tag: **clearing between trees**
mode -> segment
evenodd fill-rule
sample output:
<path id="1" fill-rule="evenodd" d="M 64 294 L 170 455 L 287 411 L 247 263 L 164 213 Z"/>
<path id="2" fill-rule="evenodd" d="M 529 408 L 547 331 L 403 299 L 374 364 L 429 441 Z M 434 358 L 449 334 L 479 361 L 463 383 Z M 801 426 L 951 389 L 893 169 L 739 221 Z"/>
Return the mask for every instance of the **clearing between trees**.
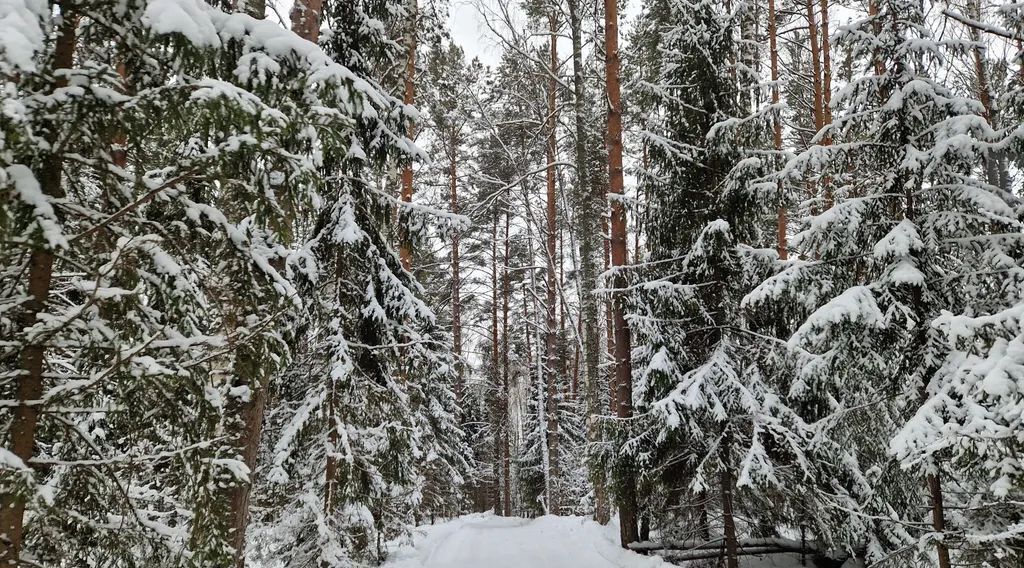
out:
<path id="1" fill-rule="evenodd" d="M 413 543 L 399 544 L 384 568 L 667 568 L 672 565 L 658 556 L 647 556 L 620 548 L 617 522 L 602 526 L 588 517 L 548 515 L 532 519 L 496 516 L 490 513 L 477 513 L 434 524 L 418 527 L 413 536 Z M 815 567 L 814 559 L 793 553 L 740 558 L 740 565 L 746 568 L 794 568 L 802 566 Z M 855 562 L 850 560 L 841 568 L 854 568 Z M 718 560 L 709 560 L 711 566 L 717 565 Z"/>
<path id="2" fill-rule="evenodd" d="M 618 542 L 618 528 L 613 523 L 605 527 L 585 517 L 548 515 L 532 519 L 496 516 L 489 513 L 463 516 L 447 522 L 419 527 L 414 534 L 414 544 L 399 547 L 384 568 L 649 568 L 670 566 L 659 558 L 646 556 L 622 549 Z"/>

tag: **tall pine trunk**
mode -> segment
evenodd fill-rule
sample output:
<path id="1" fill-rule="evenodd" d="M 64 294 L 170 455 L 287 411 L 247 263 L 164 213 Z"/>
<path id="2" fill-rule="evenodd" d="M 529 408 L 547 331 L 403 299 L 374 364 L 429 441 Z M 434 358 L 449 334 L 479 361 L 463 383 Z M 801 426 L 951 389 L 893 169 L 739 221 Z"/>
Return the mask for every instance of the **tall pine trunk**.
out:
<path id="1" fill-rule="evenodd" d="M 415 84 L 417 36 L 418 0 L 410 0 L 411 10 L 407 35 L 407 48 L 406 67 L 404 77 L 404 97 L 403 101 L 405 105 L 413 105 L 415 101 Z M 409 231 L 408 223 L 403 223 L 399 228 L 399 254 L 402 267 L 408 271 L 412 269 L 412 237 Z M 413 170 L 411 161 L 402 169 L 400 201 L 404 203 L 411 203 L 413 194 Z M 407 130 L 407 136 L 411 141 L 415 136 L 415 125 L 410 121 Z"/>
<path id="2" fill-rule="evenodd" d="M 232 417 L 237 420 L 238 430 L 235 435 L 234 445 L 238 455 L 249 470 L 249 479 L 245 481 L 236 481 L 230 490 L 228 501 L 228 514 L 229 542 L 233 549 L 235 567 L 240 568 L 244 567 L 244 556 L 251 498 L 258 448 L 261 440 L 270 378 L 265 372 L 262 362 L 250 352 L 247 346 L 242 345 L 234 349 L 235 359 L 233 364 L 234 386 L 248 388 L 248 398 L 236 399 L 230 410 Z M 306 0 L 296 4 L 292 11 L 298 18 L 293 29 L 301 37 L 315 43 L 318 37 L 319 25 L 320 0 Z M 261 0 L 250 0 L 239 7 L 253 17 L 262 18 L 265 11 L 265 2 Z M 236 323 L 230 322 L 231 332 L 236 327 Z M 283 270 L 283 265 L 274 267 Z M 234 314 L 231 319 L 238 318 Z"/>
<path id="3" fill-rule="evenodd" d="M 944 505 L 940 479 L 938 473 L 928 474 L 926 480 L 932 506 L 932 518 L 933 530 L 940 535 L 944 535 L 945 527 Z M 943 540 L 937 543 L 937 553 L 939 564 L 938 568 L 951 568 L 951 561 L 948 547 Z"/>
<path id="4" fill-rule="evenodd" d="M 21 373 L 17 381 L 15 397 L 18 404 L 15 408 L 10 426 L 10 451 L 28 467 L 35 450 L 37 424 L 41 407 L 34 402 L 40 400 L 44 387 L 45 347 L 43 338 L 30 340 L 21 350 Z M 21 328 L 26 329 L 35 325 L 40 314 L 44 312 L 50 297 L 55 253 L 50 249 L 37 244 L 30 254 L 27 275 L 27 290 L 29 298 L 23 305 L 24 309 L 20 318 Z M 0 496 L 0 529 L 6 538 L 0 539 L 0 564 L 15 566 L 20 565 L 24 531 L 25 495 L 6 493 Z M 52 66 L 52 71 L 72 69 L 78 17 L 69 12 L 58 2 L 63 15 L 56 40 Z M 64 198 L 62 157 L 51 150 L 43 159 L 37 177 L 41 191 L 50 199 Z M 67 86 L 66 75 L 54 73 L 52 92 Z M 55 140 L 50 139 L 48 147 L 53 149 Z"/>
<path id="5" fill-rule="evenodd" d="M 871 24 L 873 32 L 876 37 L 880 35 L 882 26 L 879 17 L 879 9 L 878 0 L 868 0 L 868 15 L 872 22 Z M 872 55 L 875 76 L 881 76 L 885 74 L 885 64 L 876 49 Z"/>
<path id="6" fill-rule="evenodd" d="M 984 117 L 991 127 L 996 128 L 996 109 L 989 80 L 988 71 L 986 67 L 984 47 L 980 31 L 977 27 L 970 27 L 969 29 L 973 45 L 972 52 L 978 97 L 984 109 Z M 985 168 L 986 180 L 990 185 L 1001 188 L 1005 191 L 1009 189 L 1008 176 L 1003 164 L 1003 151 L 987 151 L 985 157 Z M 980 20 L 981 16 L 980 0 L 969 0 L 967 5 L 968 11 L 967 15 L 974 20 Z"/>
<path id="7" fill-rule="evenodd" d="M 502 287 L 503 292 L 502 321 L 502 427 L 503 441 L 502 445 L 504 478 L 503 489 L 503 512 L 505 516 L 511 516 L 511 447 L 510 435 L 511 431 L 509 405 L 510 397 L 509 328 L 510 296 L 511 292 L 509 271 L 510 255 L 510 244 L 509 240 L 510 224 L 510 215 L 509 210 L 506 206 L 505 214 L 503 266 L 502 271 L 503 280 Z M 506 199 L 509 192 L 506 188 Z"/>
<path id="8" fill-rule="evenodd" d="M 821 128 L 827 127 L 832 124 L 831 95 L 832 72 L 831 65 L 831 50 L 829 34 L 829 0 L 820 0 L 821 20 L 820 30 L 821 44 Z M 832 207 L 834 199 L 830 177 L 825 177 L 822 181 L 825 202 L 823 207 L 827 209 Z M 831 134 L 825 134 L 821 140 L 821 145 L 828 146 L 832 144 Z"/>
<path id="9" fill-rule="evenodd" d="M 819 39 L 817 18 L 815 13 L 813 0 L 806 0 L 806 12 L 811 60 L 812 104 L 812 113 L 816 132 L 820 131 L 824 123 L 823 111 L 822 76 L 821 52 L 819 46 Z"/>
<path id="10" fill-rule="evenodd" d="M 494 480 L 492 489 L 493 499 L 493 509 L 496 515 L 502 515 L 501 484 L 503 455 L 502 442 L 503 416 L 504 418 L 501 378 L 499 339 L 498 316 L 499 293 L 498 288 L 498 211 L 496 207 L 492 215 L 491 254 L 491 354 L 492 358 L 491 363 L 493 411 L 493 461 L 492 468 Z"/>
<path id="11" fill-rule="evenodd" d="M 228 524 L 230 532 L 229 541 L 234 551 L 234 563 L 239 568 L 244 567 L 244 554 L 250 504 L 257 453 L 262 434 L 263 423 L 266 407 L 268 383 L 269 378 L 263 371 L 263 365 L 247 346 L 238 346 L 235 351 L 235 361 L 233 365 L 234 388 L 247 387 L 249 392 L 248 398 L 239 400 L 229 407 L 232 417 L 237 420 L 238 428 L 234 443 L 238 455 L 249 471 L 249 479 L 245 481 L 236 480 L 234 485 L 230 490 L 229 499 Z"/>
<path id="12" fill-rule="evenodd" d="M 461 235 L 457 229 L 452 236 L 451 270 L 451 279 L 452 330 L 453 352 L 457 367 L 457 374 L 455 386 L 456 401 L 461 415 L 461 405 L 464 395 L 464 384 L 462 354 L 461 303 L 460 246 Z M 453 137 L 450 150 L 449 163 L 450 207 L 453 214 L 459 214 L 460 210 L 458 201 L 457 176 L 457 163 L 458 141 Z"/>
<path id="13" fill-rule="evenodd" d="M 619 74 L 620 62 L 618 47 L 618 17 L 616 0 L 605 0 L 605 33 L 606 93 L 609 104 L 607 123 L 607 139 L 609 174 L 609 198 L 611 202 L 611 218 L 610 239 L 611 269 L 615 270 L 614 283 L 616 290 L 624 289 L 626 285 L 624 270 L 627 264 L 627 232 L 624 196 L 621 95 Z M 621 419 L 632 418 L 631 346 L 630 331 L 625 318 L 624 294 L 616 291 L 612 303 L 612 320 L 614 335 L 614 351 L 616 398 L 616 416 Z M 636 480 L 629 464 L 620 471 L 618 503 L 620 527 L 620 542 L 623 547 L 638 540 Z"/>
<path id="14" fill-rule="evenodd" d="M 615 342 L 612 299 L 606 298 L 604 302 L 605 328 L 605 349 L 607 360 L 609 364 L 606 373 L 608 393 L 608 413 L 613 416 L 617 411 L 617 384 L 615 378 L 617 370 L 615 364 Z M 611 252 L 609 220 L 607 217 L 602 217 L 602 227 L 604 255 L 604 271 L 607 273 L 611 266 Z M 607 202 L 607 188 L 603 195 Z"/>
<path id="15" fill-rule="evenodd" d="M 781 101 L 779 79 L 778 28 L 777 27 L 776 0 L 768 0 L 768 26 L 770 54 L 770 67 L 772 86 L 772 103 L 776 108 Z M 777 189 L 781 202 L 777 212 L 777 249 L 779 257 L 784 260 L 788 258 L 788 211 L 783 194 L 783 186 L 780 180 L 777 185 Z M 781 110 L 777 110 L 773 115 L 773 141 L 775 150 L 781 155 L 783 146 Z"/>
<path id="16" fill-rule="evenodd" d="M 820 0 L 821 20 L 820 32 L 821 42 L 821 61 L 822 83 L 821 87 L 822 99 L 822 125 L 826 126 L 832 124 L 831 97 L 832 71 L 831 56 L 829 8 L 829 0 Z M 826 145 L 831 144 L 830 135 L 822 143 Z"/>
<path id="17" fill-rule="evenodd" d="M 546 264 L 547 268 L 545 346 L 546 425 L 547 470 L 545 474 L 545 489 L 549 514 L 558 514 L 560 509 L 558 483 L 559 475 L 558 458 L 559 452 L 558 393 L 558 358 L 557 283 L 556 259 L 557 229 L 556 190 L 556 129 L 557 125 L 556 106 L 558 58 L 557 53 L 557 17 L 552 13 L 549 18 L 550 46 L 550 74 L 547 98 L 547 133 L 546 156 L 547 160 L 546 175 L 547 188 L 546 219 Z"/>
<path id="18" fill-rule="evenodd" d="M 10 425 L 10 451 L 29 467 L 35 451 L 40 407 L 35 403 L 43 393 L 43 368 L 45 364 L 46 347 L 42 339 L 30 340 L 22 350 L 22 373 L 18 379 L 15 395 L 17 402 Z M 47 309 L 53 277 L 53 251 L 37 244 L 29 258 L 28 283 L 29 300 L 25 303 L 20 322 L 25 330 L 36 324 L 38 316 Z M 26 495 L 4 493 L 0 498 L 0 529 L 7 538 L 0 538 L 0 564 L 19 565 L 24 537 Z M 59 29 L 53 54 L 53 71 L 71 69 L 74 61 L 78 16 L 66 12 Z M 65 196 L 63 185 L 63 159 L 52 151 L 44 160 L 37 176 L 40 188 L 49 200 L 58 200 Z M 67 76 L 54 74 L 52 92 L 68 86 Z M 55 140 L 49 140 L 51 149 Z"/>
<path id="19" fill-rule="evenodd" d="M 720 484 L 723 518 L 723 532 L 725 551 L 726 568 L 738 568 L 738 545 L 733 504 L 734 480 L 730 462 L 731 440 L 731 433 L 727 427 L 723 434 L 722 449 L 722 459 L 720 477 Z"/>

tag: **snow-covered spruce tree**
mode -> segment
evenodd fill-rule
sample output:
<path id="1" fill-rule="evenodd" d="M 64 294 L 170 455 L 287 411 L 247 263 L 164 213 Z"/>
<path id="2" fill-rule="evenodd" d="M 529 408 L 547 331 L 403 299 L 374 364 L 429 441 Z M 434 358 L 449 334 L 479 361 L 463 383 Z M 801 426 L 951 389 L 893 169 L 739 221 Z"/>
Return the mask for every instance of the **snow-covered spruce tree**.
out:
<path id="1" fill-rule="evenodd" d="M 799 368 L 790 395 L 819 400 L 813 442 L 807 450 L 821 466 L 817 493 L 829 525 L 819 537 L 834 545 L 863 551 L 869 560 L 950 566 L 951 547 L 953 559 L 970 560 L 969 547 L 994 561 L 998 547 L 953 537 L 969 528 L 976 505 L 998 522 L 983 530 L 1004 533 L 1008 521 L 999 512 L 1011 486 L 1004 478 L 992 485 L 985 479 L 997 467 L 992 460 L 970 460 L 971 448 L 994 448 L 984 435 L 1009 424 L 984 415 L 997 416 L 1001 392 L 987 392 L 978 373 L 1009 341 L 998 339 L 1000 325 L 986 326 L 986 317 L 999 318 L 1019 297 L 1020 227 L 1013 210 L 997 189 L 979 180 L 977 166 L 997 136 L 982 118 L 983 106 L 970 97 L 961 96 L 930 78 L 943 55 L 943 45 L 932 37 L 919 4 L 895 0 L 876 3 L 878 13 L 840 28 L 836 37 L 862 69 L 835 97 L 835 121 L 828 133 L 836 144 L 810 148 L 786 166 L 783 175 L 831 181 L 835 202 L 810 219 L 793 245 L 803 254 L 747 297 L 751 305 L 774 304 L 810 314 L 788 341 Z M 943 504 L 968 512 L 950 516 Z"/>
<path id="2" fill-rule="evenodd" d="M 340 106 L 368 94 L 356 77 L 280 26 L 190 0 L 84 4 L 65 2 L 53 13 L 45 3 L 30 2 L 16 7 L 20 28 L 4 28 L 1 58 L 5 107 L 19 110 L 3 123 L 3 290 L 5 343 L 3 357 L 9 413 L 4 499 L 5 560 L 23 556 L 45 564 L 55 559 L 97 563 L 227 565 L 233 561 L 240 494 L 247 489 L 250 412 L 269 376 L 287 359 L 286 313 L 295 307 L 294 293 L 280 273 L 290 218 L 308 203 L 317 172 L 316 139 L 347 140 L 353 121 L 335 112 L 309 112 Z"/>
<path id="3" fill-rule="evenodd" d="M 643 135 L 649 149 L 649 163 L 641 178 L 647 207 L 645 225 L 650 253 L 636 273 L 630 322 L 637 335 L 634 356 L 639 416 L 625 432 L 618 432 L 619 451 L 641 465 L 642 517 L 652 516 L 662 535 L 704 542 L 709 538 L 724 539 L 729 565 L 735 566 L 738 535 L 772 536 L 788 503 L 784 485 L 802 474 L 799 454 L 790 449 L 802 445 L 802 421 L 788 405 L 772 365 L 765 363 L 773 350 L 760 333 L 767 323 L 749 318 L 741 302 L 746 293 L 770 273 L 778 253 L 774 252 L 774 183 L 763 196 L 753 180 L 764 172 L 769 123 L 765 115 L 742 116 L 751 87 L 744 74 L 732 74 L 728 61 L 737 54 L 734 33 L 740 13 L 729 13 L 721 1 L 683 2 L 664 0 L 646 6 L 638 33 L 645 48 L 636 55 L 649 59 L 636 65 L 654 69 L 648 81 L 636 83 L 637 100 L 651 124 Z"/>
<path id="4" fill-rule="evenodd" d="M 451 512 L 460 499 L 468 451 L 453 412 L 456 370 L 447 335 L 440 330 L 430 309 L 420 298 L 425 292 L 401 266 L 390 241 L 397 197 L 389 192 L 390 164 L 409 160 L 418 152 L 403 133 L 412 112 L 364 76 L 365 96 L 349 100 L 354 130 L 337 141 L 342 147 L 323 154 L 322 204 L 302 246 L 293 255 L 289 265 L 307 302 L 309 329 L 303 340 L 309 349 L 278 384 L 281 408 L 275 412 L 259 472 L 262 515 L 254 529 L 252 556 L 272 565 L 301 566 L 373 564 L 383 558 L 385 542 L 408 531 L 420 506 Z M 383 34 L 405 18 L 402 3 L 341 3 L 324 6 L 322 48 L 360 69 L 394 60 L 396 44 Z M 427 479 L 435 480 L 426 504 L 424 490 Z M 367 17 L 385 25 L 365 26 Z"/>

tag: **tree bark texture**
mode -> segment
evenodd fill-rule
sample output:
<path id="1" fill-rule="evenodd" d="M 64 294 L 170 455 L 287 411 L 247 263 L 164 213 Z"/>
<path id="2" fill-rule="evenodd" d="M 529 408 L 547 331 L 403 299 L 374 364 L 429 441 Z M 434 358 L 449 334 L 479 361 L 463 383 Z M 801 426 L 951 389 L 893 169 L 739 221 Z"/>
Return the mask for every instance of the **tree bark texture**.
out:
<path id="1" fill-rule="evenodd" d="M 618 17 L 616 0 L 605 0 L 605 36 L 606 92 L 609 105 L 607 123 L 607 141 L 609 172 L 608 196 L 611 201 L 610 239 L 611 269 L 615 270 L 614 287 L 619 290 L 627 285 L 623 270 L 627 264 L 627 231 L 624 198 L 621 91 L 619 74 L 620 60 L 618 49 Z M 615 293 L 612 303 L 612 323 L 614 335 L 614 349 L 616 404 L 616 416 L 621 419 L 632 418 L 631 343 L 630 330 L 625 319 L 623 294 Z M 623 547 L 638 540 L 636 487 L 634 473 L 626 467 L 621 473 L 618 504 L 620 525 L 620 542 Z"/>
<path id="2" fill-rule="evenodd" d="M 43 341 L 28 334 L 26 343 L 22 349 L 20 358 L 21 372 L 16 388 L 16 399 L 19 405 L 14 409 L 10 430 L 10 451 L 28 466 L 34 454 L 40 405 L 27 403 L 40 400 L 44 387 L 43 382 L 46 349 Z M 54 251 L 37 243 L 29 256 L 27 276 L 27 291 L 29 298 L 23 305 L 24 310 L 20 315 L 21 328 L 25 329 L 33 327 L 49 301 L 53 275 Z M 7 537 L 0 540 L 0 564 L 17 566 L 20 562 L 24 533 L 24 517 L 27 495 L 4 493 L 0 498 L 0 531 Z M 61 10 L 64 15 L 56 40 L 52 66 L 53 71 L 71 69 L 73 65 L 78 19 L 77 15 Z M 36 175 L 41 191 L 50 199 L 64 198 L 63 177 L 63 158 L 53 148 L 56 141 L 55 135 L 49 141 L 51 150 Z M 50 91 L 55 91 L 67 86 L 66 75 L 56 73 Z"/>

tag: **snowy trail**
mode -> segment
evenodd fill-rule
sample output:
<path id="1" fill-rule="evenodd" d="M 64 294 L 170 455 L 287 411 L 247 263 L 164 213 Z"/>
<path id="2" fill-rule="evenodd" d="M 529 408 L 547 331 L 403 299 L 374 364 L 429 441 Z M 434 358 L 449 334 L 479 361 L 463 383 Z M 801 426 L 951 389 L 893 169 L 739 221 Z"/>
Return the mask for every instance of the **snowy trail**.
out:
<path id="1" fill-rule="evenodd" d="M 616 544 L 617 531 L 616 527 L 604 527 L 582 517 L 560 517 L 546 516 L 535 519 L 505 518 L 492 515 L 469 515 L 438 525 L 421 527 L 414 545 L 400 548 L 393 553 L 392 560 L 385 564 L 384 568 L 657 568 L 669 566 L 658 558 L 639 555 L 622 549 Z"/>

